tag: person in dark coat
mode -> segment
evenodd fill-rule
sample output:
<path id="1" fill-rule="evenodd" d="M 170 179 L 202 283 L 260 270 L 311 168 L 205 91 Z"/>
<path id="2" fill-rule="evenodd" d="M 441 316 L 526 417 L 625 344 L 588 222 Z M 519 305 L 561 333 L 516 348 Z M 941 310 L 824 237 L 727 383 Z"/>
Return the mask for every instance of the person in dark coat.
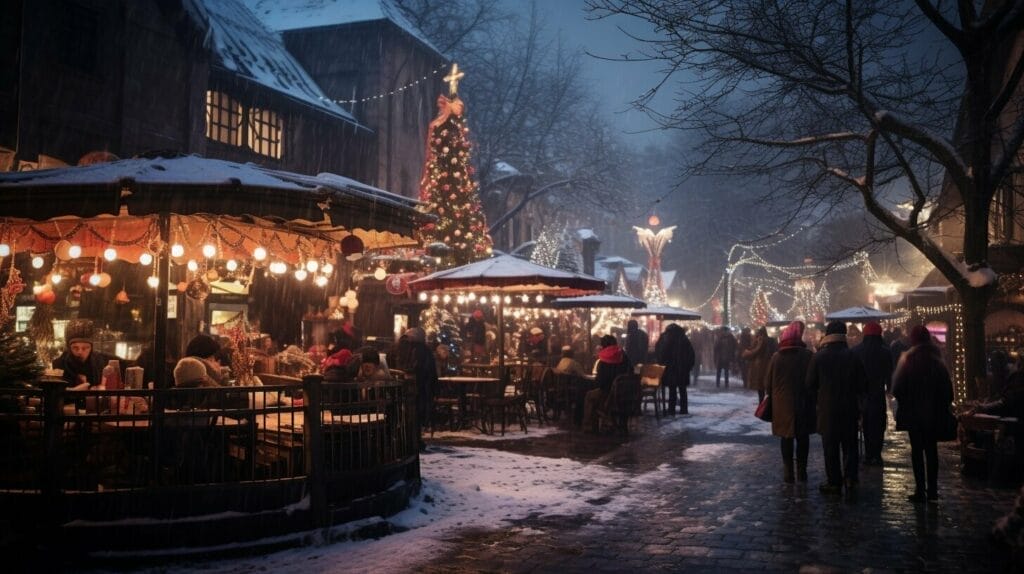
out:
<path id="1" fill-rule="evenodd" d="M 411 367 L 414 374 L 417 388 L 417 413 L 421 430 L 431 426 L 431 417 L 433 409 L 433 399 L 436 393 L 438 382 L 437 369 L 434 354 L 425 343 L 425 331 L 419 327 L 407 329 L 406 334 L 411 347 Z M 421 437 L 420 444 L 421 451 L 426 447 Z"/>
<path id="2" fill-rule="evenodd" d="M 676 324 L 670 324 L 665 328 L 656 345 L 656 354 L 659 363 L 666 367 L 661 380 L 669 391 L 669 398 L 667 414 L 674 415 L 677 401 L 679 401 L 681 414 L 688 414 L 688 400 L 686 388 L 689 384 L 689 374 L 694 362 L 694 350 L 683 328 Z M 681 400 L 676 396 L 681 392 Z"/>
<path id="3" fill-rule="evenodd" d="M 595 381 L 598 387 L 586 393 L 584 400 L 584 416 L 583 425 L 584 429 L 596 433 L 598 429 L 598 411 L 603 408 L 610 394 L 612 384 L 617 376 L 634 372 L 631 363 L 614 335 L 603 335 L 600 340 L 601 347 L 598 353 L 598 358 Z"/>
<path id="4" fill-rule="evenodd" d="M 749 372 L 750 362 L 747 357 L 746 352 L 750 350 L 754 344 L 754 338 L 749 327 L 744 327 L 741 330 L 737 346 L 736 355 L 736 359 L 739 369 L 742 383 L 744 388 L 751 389 L 755 388 L 750 379 Z"/>
<path id="5" fill-rule="evenodd" d="M 815 404 L 812 396 L 806 389 L 805 382 L 812 354 L 803 341 L 804 322 L 793 321 L 783 330 L 777 352 L 770 358 L 764 374 L 764 390 L 771 397 L 772 411 L 772 434 L 779 437 L 784 468 L 784 481 L 791 484 L 794 480 L 794 441 L 796 444 L 796 480 L 807 482 L 807 465 L 809 449 L 809 436 L 815 430 Z"/>
<path id="6" fill-rule="evenodd" d="M 911 446 L 911 458 L 915 482 L 915 492 L 908 498 L 913 502 L 924 502 L 926 494 L 929 501 L 938 500 L 937 481 L 938 461 L 936 436 L 940 419 L 950 407 L 953 399 L 953 389 L 950 375 L 926 327 L 919 325 L 912 328 L 910 337 L 911 347 L 900 359 L 893 378 L 893 394 L 897 401 L 896 429 L 908 432 Z"/>
<path id="7" fill-rule="evenodd" d="M 722 326 L 714 344 L 714 359 L 716 371 L 716 387 L 720 387 L 721 377 L 724 370 L 725 378 L 725 388 L 729 387 L 730 370 L 732 362 L 735 359 L 737 346 L 737 340 L 727 326 Z"/>
<path id="8" fill-rule="evenodd" d="M 62 377 L 69 385 L 68 390 L 87 390 L 91 387 L 96 387 L 102 383 L 102 371 L 109 361 L 118 358 L 93 349 L 93 339 L 96 332 L 92 321 L 80 319 L 69 322 L 65 328 L 65 339 L 67 347 L 60 356 L 53 360 L 51 364 L 53 368 L 63 370 Z"/>
<path id="9" fill-rule="evenodd" d="M 472 357 L 479 359 L 487 356 L 486 347 L 486 324 L 484 318 L 483 310 L 475 309 L 465 324 L 463 331 L 463 336 L 466 342 L 469 344 Z"/>
<path id="10" fill-rule="evenodd" d="M 839 321 L 832 321 L 826 327 L 826 333 L 820 342 L 819 350 L 812 358 L 808 370 L 806 386 L 815 397 L 817 408 L 817 429 L 822 438 L 827 481 L 820 486 L 821 492 L 828 494 L 840 493 L 844 484 L 849 491 L 858 485 L 858 423 L 860 416 L 859 405 L 866 391 L 866 376 L 861 362 L 848 347 L 846 341 L 846 324 Z"/>
<path id="11" fill-rule="evenodd" d="M 627 326 L 625 352 L 631 363 L 635 365 L 646 363 L 646 361 L 649 345 L 649 337 L 646 331 L 640 329 L 637 320 L 629 320 Z"/>
<path id="12" fill-rule="evenodd" d="M 864 464 L 870 466 L 882 466 L 881 456 L 887 423 L 886 396 L 891 390 L 893 367 L 891 348 L 883 342 L 881 325 L 876 322 L 869 322 L 864 326 L 862 342 L 851 350 L 860 359 L 865 371 L 867 383 L 865 401 L 862 407 L 862 426 L 864 438 Z"/>
<path id="13" fill-rule="evenodd" d="M 766 327 L 762 326 L 758 330 L 749 349 L 742 352 L 742 357 L 747 363 L 747 386 L 757 390 L 759 403 L 763 400 L 765 393 L 765 378 L 768 366 L 774 350 L 774 341 L 768 336 Z"/>

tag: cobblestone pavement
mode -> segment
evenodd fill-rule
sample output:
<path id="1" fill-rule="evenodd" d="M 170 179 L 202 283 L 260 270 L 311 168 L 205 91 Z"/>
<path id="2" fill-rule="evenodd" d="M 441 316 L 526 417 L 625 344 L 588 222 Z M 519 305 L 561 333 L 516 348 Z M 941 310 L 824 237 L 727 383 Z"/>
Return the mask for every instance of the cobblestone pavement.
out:
<path id="1" fill-rule="evenodd" d="M 443 444 L 471 445 L 581 461 L 614 468 L 636 479 L 622 487 L 646 502 L 641 507 L 598 522 L 592 514 L 529 517 L 508 528 L 463 531 L 451 539 L 452 549 L 421 568 L 422 572 L 589 572 L 653 571 L 736 572 L 765 571 L 808 572 L 1011 572 L 1008 555 L 989 541 L 988 533 L 993 521 L 1011 508 L 1016 492 L 1011 486 L 992 486 L 983 479 L 962 477 L 952 442 L 940 446 L 940 503 L 916 506 L 905 499 L 914 486 L 905 433 L 888 432 L 884 467 L 862 467 L 859 488 L 852 494 L 831 497 L 818 493 L 817 485 L 824 477 L 820 439 L 812 437 L 808 484 L 783 484 L 778 439 L 760 432 L 703 424 L 688 428 L 687 422 L 706 417 L 738 418 L 739 410 L 753 411 L 757 400 L 753 391 L 718 391 L 703 380 L 700 388 L 691 390 L 691 415 L 657 420 L 649 413 L 639 420 L 628 439 L 588 435 L 572 431 L 531 439 L 501 442 L 447 441 Z M 736 400 L 716 402 L 717 393 L 747 393 L 751 399 L 739 408 Z M 596 509 L 608 501 L 603 497 L 589 501 Z M 642 478 L 651 472 L 660 478 L 654 482 Z"/>

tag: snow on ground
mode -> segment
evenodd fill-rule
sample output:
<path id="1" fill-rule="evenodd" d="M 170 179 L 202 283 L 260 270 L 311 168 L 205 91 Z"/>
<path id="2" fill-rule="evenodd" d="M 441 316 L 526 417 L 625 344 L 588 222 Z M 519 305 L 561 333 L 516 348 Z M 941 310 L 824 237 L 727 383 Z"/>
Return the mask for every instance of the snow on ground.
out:
<path id="1" fill-rule="evenodd" d="M 246 572 L 257 570 L 280 572 L 406 572 L 446 551 L 450 541 L 467 529 L 513 529 L 522 535 L 538 535 L 544 532 L 514 525 L 515 521 L 531 516 L 590 515 L 593 521 L 604 522 L 623 512 L 643 512 L 658 505 L 637 485 L 686 480 L 669 461 L 652 471 L 638 475 L 595 464 L 512 453 L 486 448 L 439 446 L 421 455 L 422 491 L 406 510 L 387 519 L 396 533 L 378 539 L 352 540 L 350 535 L 383 519 L 374 518 L 335 527 L 323 539 L 344 541 L 283 551 L 271 555 L 159 569 L 164 572 L 194 569 L 209 572 Z M 690 416 L 662 420 L 657 433 L 690 428 L 714 435 L 767 434 L 768 425 L 753 417 L 755 396 L 748 391 L 716 392 L 690 390 Z M 728 443 L 695 444 L 681 452 L 682 461 L 706 463 L 754 446 Z M 438 435 L 489 441 L 512 440 L 565 432 L 553 427 L 532 429 L 525 435 L 517 430 L 502 438 L 469 432 Z"/>

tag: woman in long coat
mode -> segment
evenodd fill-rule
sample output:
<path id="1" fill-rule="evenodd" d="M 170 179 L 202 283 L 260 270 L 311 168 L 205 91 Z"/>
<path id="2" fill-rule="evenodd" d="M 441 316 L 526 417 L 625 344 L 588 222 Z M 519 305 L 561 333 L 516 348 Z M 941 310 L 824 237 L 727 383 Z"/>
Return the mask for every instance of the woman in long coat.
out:
<path id="1" fill-rule="evenodd" d="M 814 431 L 816 424 L 815 405 L 805 386 L 805 380 L 812 353 L 803 341 L 804 324 L 796 320 L 787 326 L 782 333 L 778 350 L 770 359 L 764 379 L 765 390 L 771 396 L 772 408 L 772 434 L 779 437 L 784 468 L 784 481 L 790 483 L 794 481 L 794 440 L 796 444 L 797 480 L 807 482 L 807 464 L 809 449 L 809 437 Z"/>
<path id="2" fill-rule="evenodd" d="M 689 384 L 689 374 L 694 362 L 694 350 L 683 328 L 676 324 L 670 324 L 665 328 L 656 345 L 656 354 L 658 361 L 666 367 L 660 382 L 669 389 L 669 400 L 667 414 L 674 415 L 677 402 L 677 394 L 681 394 L 680 398 L 681 414 L 688 414 L 688 400 L 686 388 Z"/>
<path id="3" fill-rule="evenodd" d="M 938 459 L 937 454 L 937 427 L 953 401 L 953 390 L 950 376 L 937 347 L 932 343 L 930 333 L 925 326 L 918 325 L 913 328 L 910 335 L 911 348 L 900 358 L 893 379 L 893 394 L 898 402 L 896 421 L 896 429 L 908 431 L 911 448 L 911 458 L 915 481 L 915 493 L 908 498 L 913 502 L 923 502 L 926 494 L 929 501 L 938 500 L 937 483 Z"/>
<path id="4" fill-rule="evenodd" d="M 763 400 L 765 392 L 765 378 L 770 360 L 772 356 L 771 341 L 767 333 L 767 329 L 762 326 L 757 330 L 752 347 L 742 352 L 742 358 L 748 362 L 748 385 L 758 391 L 758 401 Z"/>

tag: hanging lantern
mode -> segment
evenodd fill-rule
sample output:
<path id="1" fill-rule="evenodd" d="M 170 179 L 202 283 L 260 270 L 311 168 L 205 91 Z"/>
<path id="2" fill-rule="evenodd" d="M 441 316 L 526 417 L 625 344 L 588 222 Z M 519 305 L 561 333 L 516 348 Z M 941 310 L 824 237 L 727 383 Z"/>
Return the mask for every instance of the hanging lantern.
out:
<path id="1" fill-rule="evenodd" d="M 72 259 L 70 252 L 72 246 L 71 242 L 64 240 L 60 240 L 54 247 L 55 256 L 60 260 L 65 261 Z"/>
<path id="2" fill-rule="evenodd" d="M 126 291 L 123 287 L 115 296 L 115 302 L 119 304 L 127 304 L 130 300 Z"/>
<path id="3" fill-rule="evenodd" d="M 35 269 L 41 269 L 45 263 L 43 257 L 37 255 L 32 258 L 31 262 L 31 266 Z"/>
<path id="4" fill-rule="evenodd" d="M 159 286 L 159 277 L 154 275 L 147 278 L 147 285 L 152 288 L 155 288 Z"/>
<path id="5" fill-rule="evenodd" d="M 139 263 L 144 266 L 147 266 L 153 263 L 153 256 L 149 251 L 145 251 L 140 254 L 139 259 Z"/>
<path id="6" fill-rule="evenodd" d="M 98 275 L 99 279 L 98 280 L 98 286 L 104 288 L 110 285 L 112 278 L 108 273 L 104 272 Z"/>

